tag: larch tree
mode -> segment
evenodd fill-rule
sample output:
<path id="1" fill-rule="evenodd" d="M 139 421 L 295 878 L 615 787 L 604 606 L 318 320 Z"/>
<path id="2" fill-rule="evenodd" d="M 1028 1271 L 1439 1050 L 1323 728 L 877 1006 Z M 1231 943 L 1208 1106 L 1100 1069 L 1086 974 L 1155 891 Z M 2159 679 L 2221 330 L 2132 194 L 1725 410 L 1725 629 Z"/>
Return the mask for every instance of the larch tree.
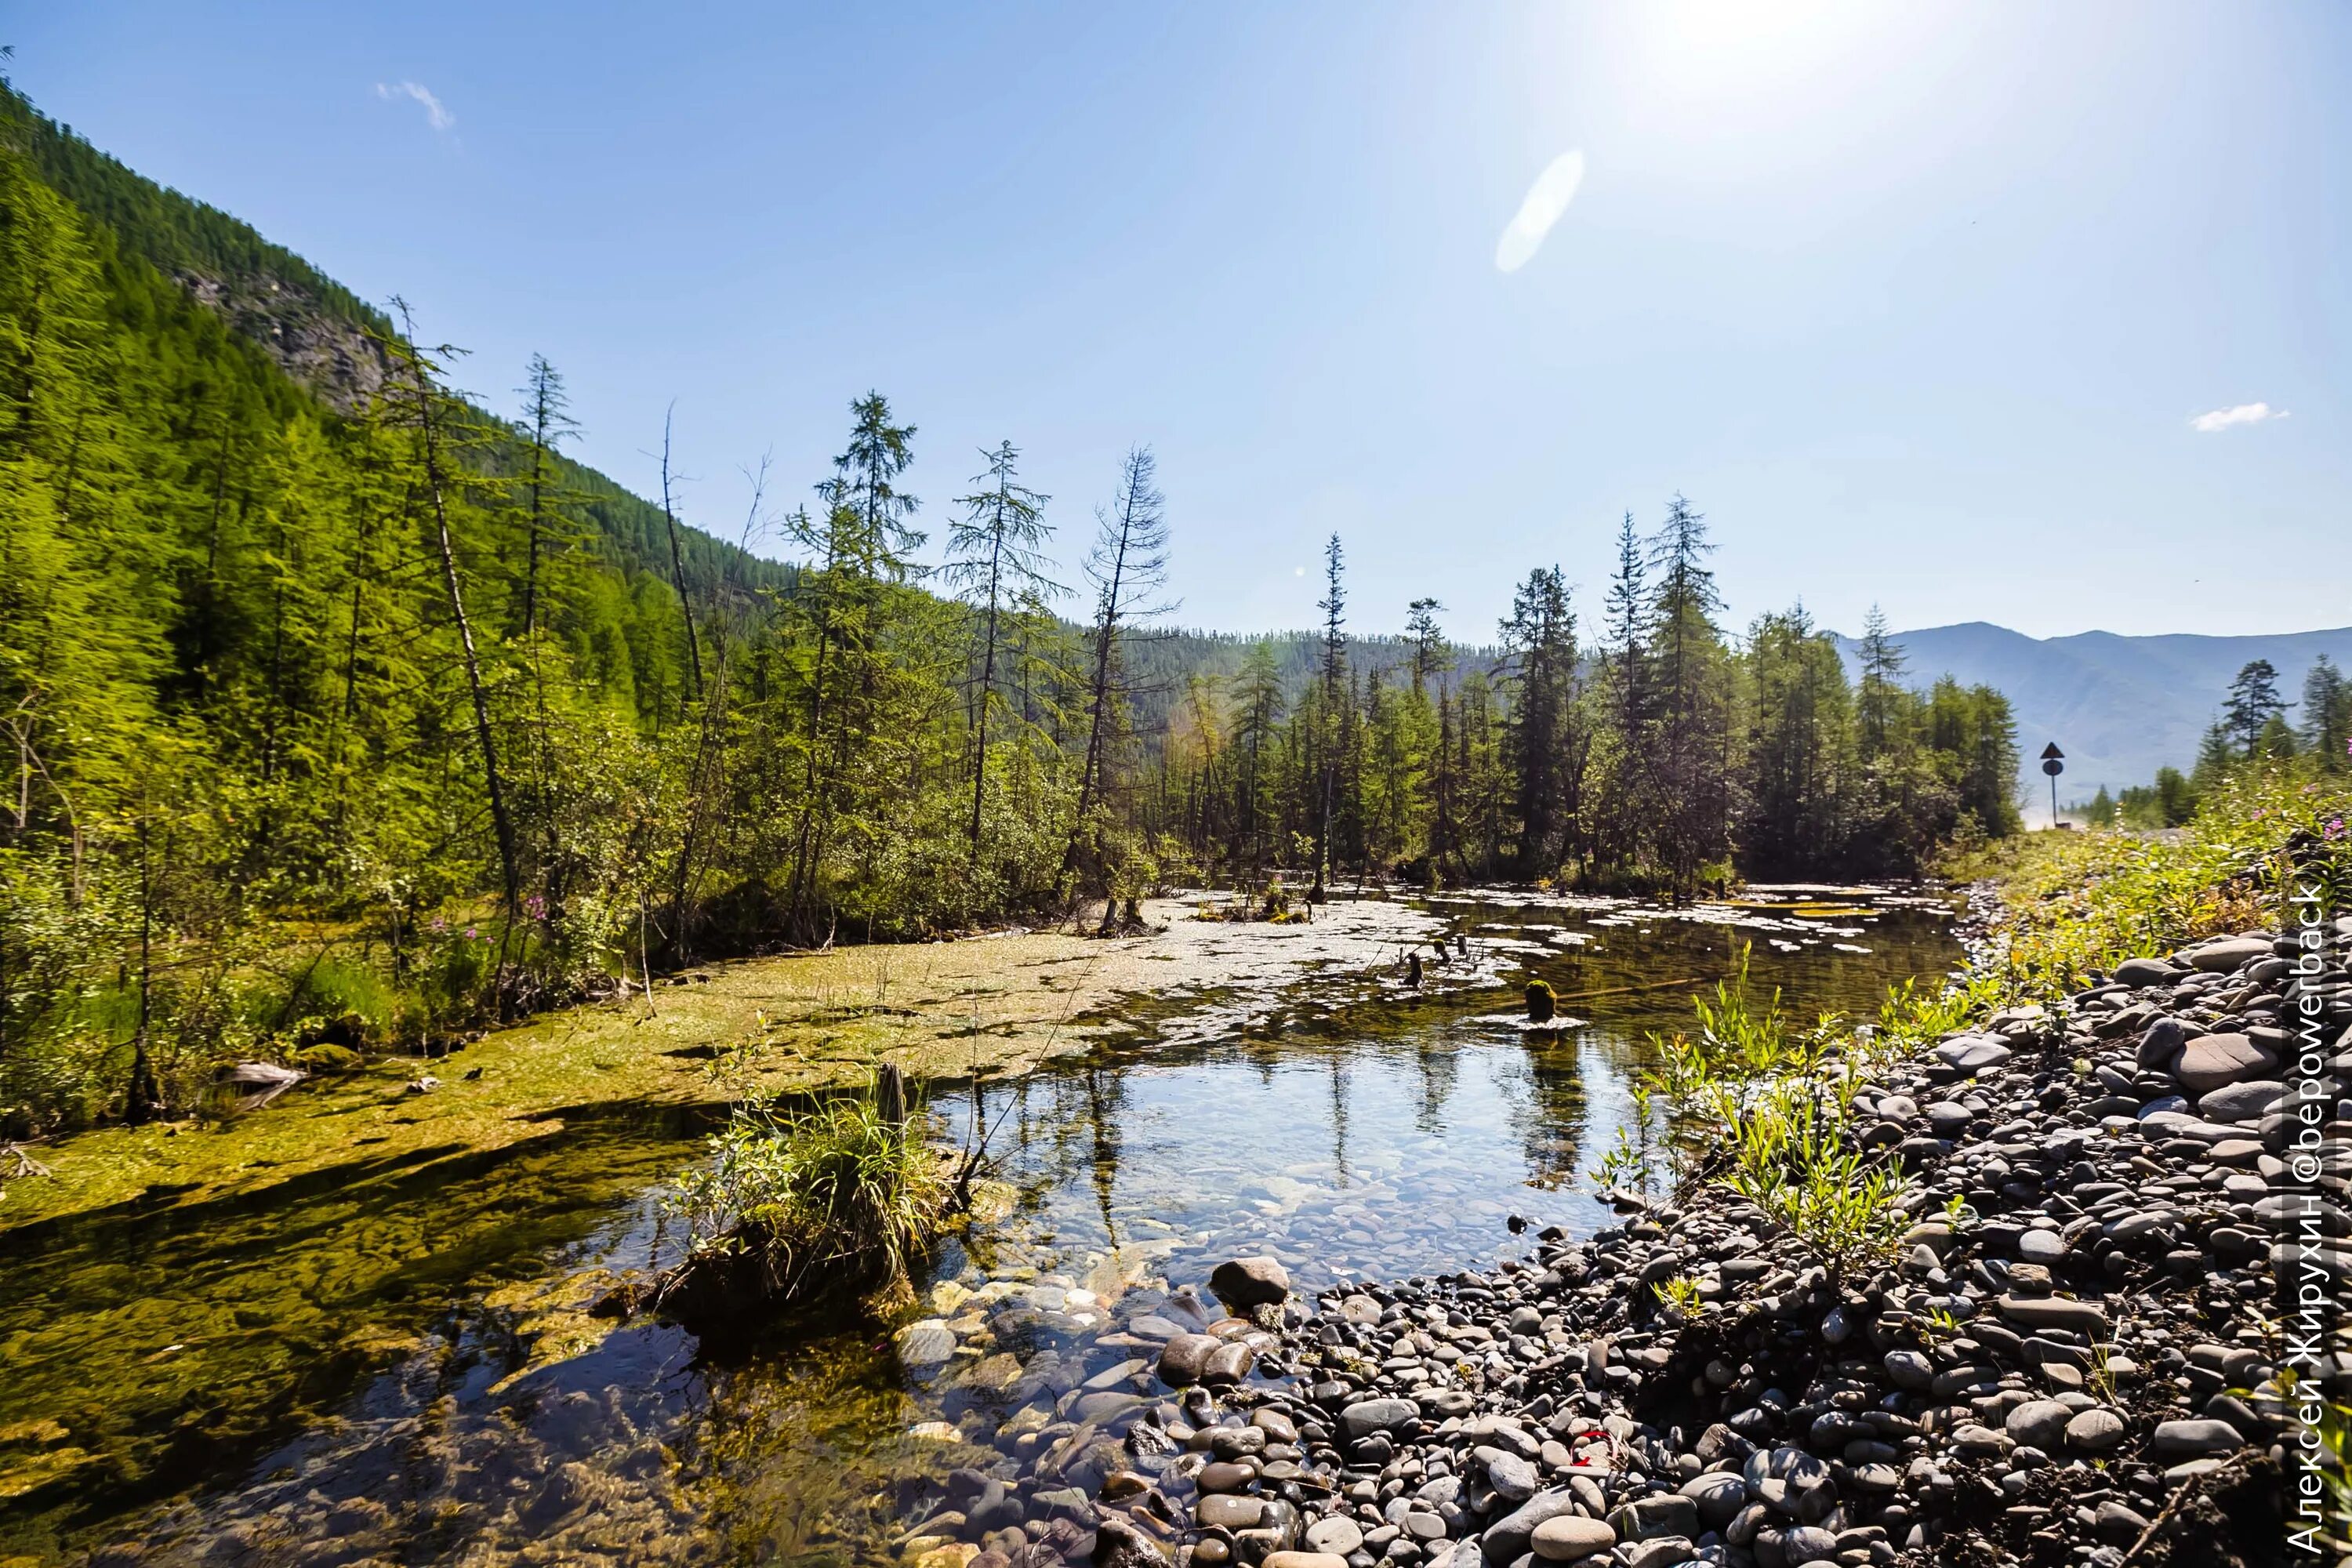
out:
<path id="1" fill-rule="evenodd" d="M 1098 887 L 1107 902 L 1105 925 L 1110 925 L 1113 893 L 1107 861 L 1108 826 L 1097 819 L 1117 782 L 1115 775 L 1125 719 L 1120 665 L 1121 644 L 1139 624 L 1170 609 L 1154 599 L 1166 582 L 1169 539 L 1164 497 L 1156 486 L 1156 462 L 1150 447 L 1138 446 L 1124 457 L 1116 499 L 1097 512 L 1097 536 L 1085 566 L 1097 595 L 1088 637 L 1089 669 L 1086 689 L 1086 742 L 1080 761 L 1076 807 L 1064 859 L 1064 879 L 1079 878 Z M 1074 899 L 1083 889 L 1074 881 L 1069 891 Z"/>
<path id="2" fill-rule="evenodd" d="M 413 321 L 405 302 L 394 300 L 403 325 L 400 339 L 386 346 L 404 374 L 410 396 L 419 487 L 429 511 L 433 540 L 454 628 L 461 649 L 488 802 L 497 844 L 505 913 L 509 926 L 521 910 L 520 850 L 499 756 L 483 666 L 467 605 L 447 505 L 449 481 L 441 438 L 443 394 L 433 362 L 415 343 Z"/>
<path id="3" fill-rule="evenodd" d="M 998 660 L 1006 618 L 1023 601 L 1049 599 L 1064 590 L 1050 578 L 1043 551 L 1053 531 L 1044 520 L 1042 510 L 1050 498 L 1017 482 L 1018 451 L 1008 439 L 982 453 L 986 468 L 973 481 L 982 488 L 959 500 L 966 515 L 950 525 L 942 575 L 977 616 L 975 693 L 970 706 L 973 736 L 970 845 L 975 863 L 982 856 L 984 800 L 990 755 L 990 721 L 998 701 Z"/>
<path id="4" fill-rule="evenodd" d="M 1317 606 L 1323 616 L 1320 675 L 1320 701 L 1314 752 L 1318 763 L 1318 802 L 1316 824 L 1314 881 L 1308 898 L 1310 904 L 1325 901 L 1330 853 L 1331 825 L 1341 742 L 1341 723 L 1346 670 L 1344 562 L 1340 537 L 1335 531 L 1328 540 L 1326 552 L 1326 591 Z"/>

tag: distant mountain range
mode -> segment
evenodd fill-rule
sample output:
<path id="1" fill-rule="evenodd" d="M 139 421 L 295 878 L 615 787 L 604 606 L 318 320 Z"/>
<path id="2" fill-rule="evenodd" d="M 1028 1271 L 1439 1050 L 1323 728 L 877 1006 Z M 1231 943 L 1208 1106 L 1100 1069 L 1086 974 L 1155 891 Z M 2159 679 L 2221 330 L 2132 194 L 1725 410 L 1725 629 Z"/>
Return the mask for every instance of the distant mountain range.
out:
<path id="1" fill-rule="evenodd" d="M 2266 659 L 2278 670 L 2281 695 L 2293 702 L 2315 659 L 2324 653 L 2340 668 L 2352 668 L 2352 627 L 2263 636 L 2220 637 L 2182 634 L 2131 637 L 2096 631 L 2043 640 L 1979 621 L 1894 634 L 1907 657 L 1907 683 L 1923 688 L 1948 672 L 1966 684 L 1987 683 L 2008 696 L 2016 717 L 2024 772 L 2037 797 L 2045 799 L 2037 759 L 2044 744 L 2055 741 L 2066 756 L 2061 801 L 2085 799 L 2103 784 L 2111 791 L 2149 782 L 2161 765 L 2189 768 L 2237 672 L 2252 659 Z M 1857 644 L 1843 636 L 1838 641 L 1852 674 L 1858 666 Z"/>

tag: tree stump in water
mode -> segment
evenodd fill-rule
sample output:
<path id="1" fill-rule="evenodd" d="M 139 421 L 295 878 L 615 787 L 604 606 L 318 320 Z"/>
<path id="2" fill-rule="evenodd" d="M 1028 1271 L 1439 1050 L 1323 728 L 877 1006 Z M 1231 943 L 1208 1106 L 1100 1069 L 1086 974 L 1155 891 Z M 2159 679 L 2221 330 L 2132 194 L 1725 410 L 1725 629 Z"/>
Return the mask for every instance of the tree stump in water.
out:
<path id="1" fill-rule="evenodd" d="M 905 1082 L 901 1069 L 895 1064 L 885 1062 L 877 1070 L 876 1100 L 879 1117 L 887 1125 L 903 1130 L 908 1120 Z"/>

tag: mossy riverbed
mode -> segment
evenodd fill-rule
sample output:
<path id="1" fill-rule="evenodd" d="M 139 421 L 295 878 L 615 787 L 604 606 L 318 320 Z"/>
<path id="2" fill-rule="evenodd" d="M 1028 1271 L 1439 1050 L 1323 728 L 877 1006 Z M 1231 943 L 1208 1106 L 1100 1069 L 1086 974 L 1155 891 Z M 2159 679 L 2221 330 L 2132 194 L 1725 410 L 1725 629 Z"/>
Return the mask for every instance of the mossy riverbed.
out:
<path id="1" fill-rule="evenodd" d="M 37 1222 L 134 1207 L 150 1215 L 167 1206 L 193 1208 L 294 1180 L 320 1179 L 338 1184 L 394 1171 L 414 1175 L 445 1159 L 478 1159 L 584 1124 L 715 1102 L 723 1094 L 709 1068 L 719 1054 L 755 1037 L 761 1047 L 743 1061 L 749 1081 L 768 1091 L 812 1091 L 853 1082 L 888 1059 L 919 1084 L 1022 1072 L 1046 1059 L 1139 1034 L 1192 1002 L 1236 1016 L 1312 973 L 1346 995 L 1440 924 L 1404 904 L 1374 900 L 1328 905 L 1311 925 L 1224 924 L 1194 920 L 1192 901 L 1168 899 L 1146 906 L 1153 934 L 1101 940 L 1053 931 L 1017 931 L 955 942 L 870 946 L 704 967 L 614 1002 L 562 1010 L 490 1035 L 442 1059 L 394 1057 L 307 1083 L 264 1111 L 218 1121 L 98 1130 L 37 1151 L 51 1174 L 0 1188 L 0 1234 Z M 420 1094 L 406 1086 L 429 1075 L 436 1086 Z"/>

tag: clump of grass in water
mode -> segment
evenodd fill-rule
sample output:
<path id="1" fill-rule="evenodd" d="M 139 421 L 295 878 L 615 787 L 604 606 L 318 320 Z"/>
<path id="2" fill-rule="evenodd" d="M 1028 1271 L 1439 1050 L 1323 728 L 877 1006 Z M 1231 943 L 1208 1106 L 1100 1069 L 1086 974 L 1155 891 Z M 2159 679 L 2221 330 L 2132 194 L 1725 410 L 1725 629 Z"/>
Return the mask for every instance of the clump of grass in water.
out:
<path id="1" fill-rule="evenodd" d="M 711 1162 L 679 1183 L 669 1209 L 688 1226 L 688 1258 L 664 1279 L 660 1300 L 685 1318 L 713 1321 L 748 1310 L 857 1300 L 877 1310 L 900 1301 L 908 1292 L 911 1265 L 934 1241 L 947 1215 L 949 1193 L 940 1161 L 921 1131 L 927 1117 L 898 1103 L 890 1081 L 878 1078 L 856 1091 L 833 1096 L 803 1111 L 784 1111 L 772 1102 L 741 1103 L 710 1141 Z"/>

